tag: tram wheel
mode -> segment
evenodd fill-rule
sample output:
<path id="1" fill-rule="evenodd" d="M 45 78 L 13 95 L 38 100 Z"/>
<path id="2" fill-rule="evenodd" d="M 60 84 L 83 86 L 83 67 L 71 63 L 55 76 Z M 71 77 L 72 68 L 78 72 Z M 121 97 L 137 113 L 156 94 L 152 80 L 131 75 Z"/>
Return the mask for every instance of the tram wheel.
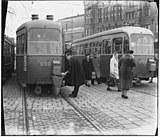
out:
<path id="1" fill-rule="evenodd" d="M 40 95 L 42 92 L 42 87 L 40 86 L 36 86 L 35 90 L 34 91 L 35 94 Z"/>

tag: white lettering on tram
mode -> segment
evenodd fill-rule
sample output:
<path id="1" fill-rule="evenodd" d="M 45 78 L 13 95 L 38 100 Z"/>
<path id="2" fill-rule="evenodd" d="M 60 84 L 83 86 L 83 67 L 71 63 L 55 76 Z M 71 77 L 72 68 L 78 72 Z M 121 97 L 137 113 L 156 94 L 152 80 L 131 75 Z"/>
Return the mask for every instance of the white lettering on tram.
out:
<path id="1" fill-rule="evenodd" d="M 141 64 L 147 64 L 147 60 L 138 60 L 138 63 Z"/>
<path id="2" fill-rule="evenodd" d="M 51 66 L 51 62 L 43 61 L 41 61 L 40 64 L 40 66 Z"/>

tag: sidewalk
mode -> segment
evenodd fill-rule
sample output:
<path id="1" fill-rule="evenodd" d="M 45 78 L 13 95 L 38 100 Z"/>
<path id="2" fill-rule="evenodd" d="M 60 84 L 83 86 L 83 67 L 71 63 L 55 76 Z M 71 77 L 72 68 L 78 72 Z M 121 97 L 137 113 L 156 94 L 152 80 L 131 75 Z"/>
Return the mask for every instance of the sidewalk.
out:
<path id="1" fill-rule="evenodd" d="M 82 86 L 81 85 L 80 90 L 77 98 L 71 98 L 70 100 L 82 110 L 88 108 L 88 112 L 86 112 L 86 115 L 89 111 L 89 109 L 93 112 L 89 114 L 92 115 L 94 119 L 97 116 L 94 116 L 95 112 L 92 111 L 94 110 L 90 108 L 93 108 L 98 112 L 102 114 L 97 117 L 102 121 L 99 121 L 103 126 L 105 122 L 106 124 L 104 130 L 107 136 L 108 135 L 155 135 L 158 121 L 157 118 L 157 97 L 152 96 L 147 94 L 139 93 L 141 92 L 136 92 L 132 90 L 128 91 L 128 99 L 122 99 L 121 96 L 121 92 L 117 92 L 116 90 L 111 91 L 107 91 L 106 88 L 107 88 L 105 84 L 100 84 L 102 85 L 95 85 L 90 87 Z M 73 87 L 63 87 L 67 89 L 61 91 L 67 96 L 73 91 Z M 112 121 L 108 121 L 109 118 Z M 154 87 L 155 89 L 156 91 L 156 87 Z M 116 88 L 111 88 L 114 89 Z"/>

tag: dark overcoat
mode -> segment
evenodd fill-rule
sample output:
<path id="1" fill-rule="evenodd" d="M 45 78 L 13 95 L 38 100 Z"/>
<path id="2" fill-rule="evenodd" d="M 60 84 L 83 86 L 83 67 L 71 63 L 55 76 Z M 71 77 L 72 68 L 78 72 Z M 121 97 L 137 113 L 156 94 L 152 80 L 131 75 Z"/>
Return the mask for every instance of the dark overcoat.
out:
<path id="1" fill-rule="evenodd" d="M 121 57 L 119 61 L 119 67 L 118 65 L 119 69 L 119 76 L 120 86 L 122 90 L 129 90 L 131 86 L 132 78 L 132 68 L 136 66 L 135 61 L 135 60 L 128 55 L 125 55 L 125 57 Z"/>
<path id="2" fill-rule="evenodd" d="M 87 58 L 86 58 L 82 60 L 82 65 L 85 75 L 85 79 L 87 80 L 91 80 L 91 78 L 93 67 L 92 60 L 91 59 L 87 60 Z"/>
<path id="3" fill-rule="evenodd" d="M 92 61 L 93 65 L 94 71 L 96 74 L 97 78 L 100 78 L 100 57 L 93 57 Z"/>
<path id="4" fill-rule="evenodd" d="M 82 66 L 78 60 L 76 58 L 72 57 L 71 58 L 68 63 L 70 64 L 67 65 L 69 73 L 66 74 L 65 79 L 65 85 L 72 86 L 80 86 L 84 84 L 85 82 L 84 70 L 83 70 Z"/>

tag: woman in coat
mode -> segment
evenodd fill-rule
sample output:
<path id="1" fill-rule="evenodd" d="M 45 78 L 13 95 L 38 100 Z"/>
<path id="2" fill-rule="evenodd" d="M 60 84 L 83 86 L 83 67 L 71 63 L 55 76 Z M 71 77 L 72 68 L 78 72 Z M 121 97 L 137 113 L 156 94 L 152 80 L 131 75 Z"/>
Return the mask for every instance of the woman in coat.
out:
<path id="1" fill-rule="evenodd" d="M 121 57 L 119 61 L 119 67 L 118 65 L 119 69 L 120 85 L 121 90 L 122 88 L 122 98 L 128 99 L 126 98 L 128 98 L 127 93 L 128 90 L 130 89 L 132 80 L 132 68 L 136 66 L 133 54 L 133 51 L 131 50 L 127 52 L 124 57 Z"/>
<path id="2" fill-rule="evenodd" d="M 118 88 L 118 92 L 120 92 L 121 91 L 119 87 L 119 77 L 118 62 L 119 62 L 118 57 L 119 56 L 117 52 L 115 52 L 112 57 L 110 61 L 110 80 L 113 80 L 115 84 L 116 84 Z M 108 86 L 107 90 L 111 90 L 110 87 L 110 81 L 108 82 Z"/>
<path id="3" fill-rule="evenodd" d="M 91 76 L 92 72 L 92 66 L 93 68 L 92 62 L 90 58 L 90 55 L 88 54 L 84 55 L 86 56 L 86 58 L 82 60 L 82 66 L 84 70 L 85 75 L 85 79 L 86 83 L 85 82 L 86 86 L 90 87 Z"/>

